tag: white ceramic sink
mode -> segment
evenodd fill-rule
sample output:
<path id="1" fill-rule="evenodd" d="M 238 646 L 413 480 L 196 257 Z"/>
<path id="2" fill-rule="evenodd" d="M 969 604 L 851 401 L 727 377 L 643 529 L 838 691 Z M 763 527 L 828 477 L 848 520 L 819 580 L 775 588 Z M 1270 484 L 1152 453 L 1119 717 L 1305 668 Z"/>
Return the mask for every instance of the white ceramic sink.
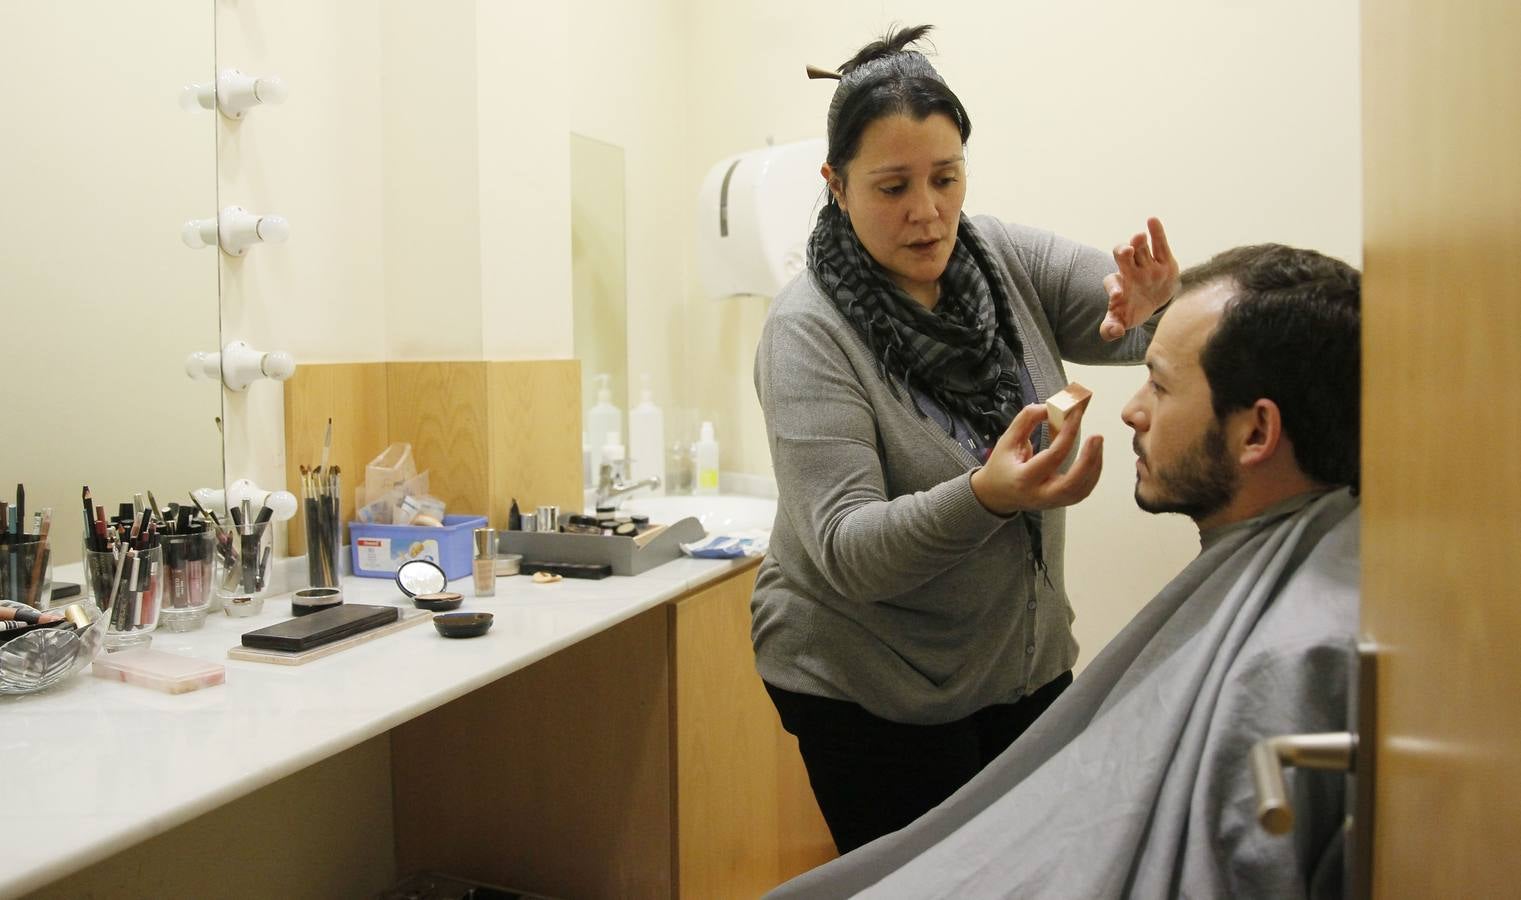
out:
<path id="1" fill-rule="evenodd" d="M 674 495 L 670 496 L 633 496 L 619 506 L 620 512 L 649 516 L 652 523 L 669 524 L 689 516 L 696 517 L 711 535 L 758 529 L 769 532 L 773 525 L 776 509 L 776 500 L 772 499 L 735 495 Z"/>

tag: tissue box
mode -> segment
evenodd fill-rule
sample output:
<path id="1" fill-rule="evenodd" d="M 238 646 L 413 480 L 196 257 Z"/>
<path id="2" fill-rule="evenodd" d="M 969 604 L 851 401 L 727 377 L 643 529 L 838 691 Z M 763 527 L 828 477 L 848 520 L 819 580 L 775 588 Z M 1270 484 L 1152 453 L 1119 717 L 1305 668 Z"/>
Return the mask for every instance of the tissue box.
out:
<path id="1" fill-rule="evenodd" d="M 473 545 L 473 529 L 487 527 L 487 520 L 485 516 L 445 515 L 443 527 L 349 523 L 353 574 L 368 577 L 391 578 L 402 563 L 414 559 L 427 559 L 440 565 L 450 580 L 470 576 L 472 567 Z"/>

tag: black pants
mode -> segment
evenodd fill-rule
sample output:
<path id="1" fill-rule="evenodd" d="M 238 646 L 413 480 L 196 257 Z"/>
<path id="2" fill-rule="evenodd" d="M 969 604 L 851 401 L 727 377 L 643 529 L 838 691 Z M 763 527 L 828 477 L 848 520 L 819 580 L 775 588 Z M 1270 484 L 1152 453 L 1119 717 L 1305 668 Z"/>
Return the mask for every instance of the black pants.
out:
<path id="1" fill-rule="evenodd" d="M 811 786 L 840 854 L 905 826 L 950 796 L 1004 750 L 1073 682 L 1069 671 L 1018 702 L 987 707 L 963 719 L 946 724 L 927 726 L 897 723 L 872 715 L 858 704 L 788 691 L 766 684 L 786 730 L 797 737 Z"/>

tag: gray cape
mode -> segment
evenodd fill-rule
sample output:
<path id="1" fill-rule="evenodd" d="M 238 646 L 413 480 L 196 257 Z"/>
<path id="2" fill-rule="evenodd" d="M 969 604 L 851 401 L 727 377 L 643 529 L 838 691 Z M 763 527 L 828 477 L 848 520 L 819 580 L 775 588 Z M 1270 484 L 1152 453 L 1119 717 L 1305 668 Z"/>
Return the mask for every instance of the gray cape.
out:
<path id="1" fill-rule="evenodd" d="M 1204 535 L 1204 549 L 1102 652 L 1068 691 L 1021 738 L 960 791 L 910 825 L 780 886 L 772 898 L 926 897 L 1296 897 L 1340 894 L 1345 781 L 1339 773 L 1287 770 L 1286 776 L 1297 819 L 1293 835 L 1272 837 L 1258 827 L 1247 750 L 1260 738 L 1283 734 L 1347 730 L 1358 618 L 1359 503 L 1347 490 L 1297 497 L 1256 518 Z"/>

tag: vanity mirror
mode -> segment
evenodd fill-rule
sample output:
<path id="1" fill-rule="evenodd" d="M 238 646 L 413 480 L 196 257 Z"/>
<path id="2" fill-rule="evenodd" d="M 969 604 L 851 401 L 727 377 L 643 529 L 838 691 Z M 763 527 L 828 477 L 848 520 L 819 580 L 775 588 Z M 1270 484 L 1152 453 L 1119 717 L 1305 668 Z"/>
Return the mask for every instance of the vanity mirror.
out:
<path id="1" fill-rule="evenodd" d="M 574 354 L 581 361 L 583 422 L 587 411 L 597 400 L 600 374 L 607 374 L 612 403 L 626 411 L 629 404 L 627 361 L 625 194 L 624 150 L 616 145 L 574 133 L 570 134 L 571 242 Z M 586 434 L 585 439 L 597 448 L 606 435 Z"/>
<path id="2" fill-rule="evenodd" d="M 52 507 L 53 563 L 77 561 L 81 539 L 80 489 L 85 483 L 108 509 L 150 488 L 161 502 L 187 502 L 190 488 L 222 485 L 221 385 L 188 378 L 184 364 L 189 353 L 219 349 L 217 253 L 187 250 L 179 236 L 184 221 L 214 215 L 217 207 L 215 112 L 187 112 L 178 102 L 183 86 L 215 79 L 213 0 L 146 0 L 130 4 L 70 1 L 0 3 L 0 97 L 5 119 L 0 147 L 0 193 L 6 212 L 0 219 L 0 317 L 9 387 L 0 406 L 0 486 L 25 483 L 28 510 Z"/>

